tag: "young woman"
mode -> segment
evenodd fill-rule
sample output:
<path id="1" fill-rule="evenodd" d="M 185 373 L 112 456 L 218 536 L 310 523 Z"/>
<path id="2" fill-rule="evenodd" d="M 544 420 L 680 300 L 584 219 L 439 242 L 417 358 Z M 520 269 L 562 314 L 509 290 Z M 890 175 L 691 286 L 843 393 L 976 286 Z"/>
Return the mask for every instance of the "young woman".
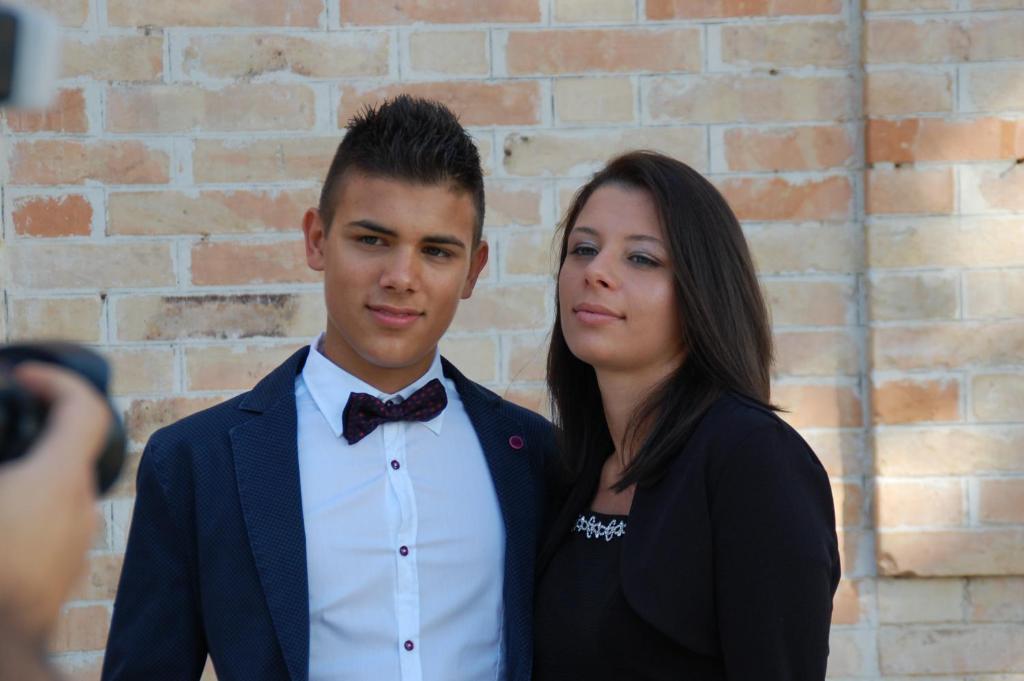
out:
<path id="1" fill-rule="evenodd" d="M 840 576 L 832 497 L 826 472 L 805 441 L 775 414 L 769 400 L 771 336 L 768 316 L 741 228 L 723 197 L 702 176 L 681 162 L 652 152 L 632 152 L 614 160 L 579 191 L 564 221 L 557 292 L 557 312 L 548 362 L 548 376 L 570 489 L 539 558 L 534 680 L 819 680 L 825 677 L 832 598 Z"/>

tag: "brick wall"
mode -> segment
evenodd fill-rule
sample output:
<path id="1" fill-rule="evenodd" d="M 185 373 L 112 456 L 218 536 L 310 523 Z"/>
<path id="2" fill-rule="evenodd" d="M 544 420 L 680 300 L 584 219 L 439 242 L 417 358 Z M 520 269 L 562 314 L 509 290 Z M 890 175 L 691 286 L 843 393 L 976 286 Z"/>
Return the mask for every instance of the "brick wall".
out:
<path id="1" fill-rule="evenodd" d="M 543 409 L 543 346 L 551 315 L 552 230 L 574 189 L 614 151 L 646 146 L 671 153 L 709 175 L 731 201 L 745 226 L 772 308 L 779 353 L 773 395 L 820 454 L 833 479 L 846 573 L 836 599 L 830 677 L 1024 680 L 1024 133 L 1024 2 L 1017 0 L 530 0 L 36 0 L 60 16 L 68 31 L 60 104 L 47 114 L 6 115 L 2 153 L 4 301 L 0 331 L 8 340 L 57 335 L 99 345 L 116 366 L 115 390 L 131 434 L 133 464 L 153 429 L 240 391 L 321 329 L 320 280 L 303 265 L 299 217 L 313 201 L 346 117 L 364 102 L 405 90 L 450 102 L 478 140 L 488 174 L 488 234 L 493 256 L 479 290 L 462 308 L 444 347 L 472 376 L 524 404 Z M 96 679 L 133 500 L 132 466 L 113 496 L 101 504 L 104 522 L 85 581 L 71 598 L 53 643 L 56 660 L 75 679 Z"/>

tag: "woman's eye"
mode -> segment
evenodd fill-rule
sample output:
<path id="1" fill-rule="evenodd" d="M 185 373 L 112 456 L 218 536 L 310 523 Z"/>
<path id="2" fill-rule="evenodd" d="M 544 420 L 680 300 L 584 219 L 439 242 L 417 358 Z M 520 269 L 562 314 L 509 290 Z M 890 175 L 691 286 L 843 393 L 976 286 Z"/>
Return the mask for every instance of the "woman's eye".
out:
<path id="1" fill-rule="evenodd" d="M 633 254 L 629 256 L 629 260 L 635 264 L 647 267 L 653 267 L 660 265 L 657 261 L 650 257 L 642 254 Z"/>
<path id="2" fill-rule="evenodd" d="M 585 244 L 581 244 L 571 248 L 573 249 L 569 252 L 573 255 L 586 256 L 591 256 L 597 254 L 597 249 L 590 245 Z"/>

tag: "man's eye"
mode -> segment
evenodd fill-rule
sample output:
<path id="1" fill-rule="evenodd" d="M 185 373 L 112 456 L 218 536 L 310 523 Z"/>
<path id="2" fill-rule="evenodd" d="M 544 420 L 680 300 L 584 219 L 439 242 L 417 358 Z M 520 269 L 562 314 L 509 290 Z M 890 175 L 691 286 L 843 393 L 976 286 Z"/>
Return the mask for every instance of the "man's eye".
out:
<path id="1" fill-rule="evenodd" d="M 434 257 L 440 257 L 447 258 L 452 256 L 451 252 L 445 249 L 439 247 L 433 246 L 428 246 L 423 249 L 424 254 Z"/>
<path id="2" fill-rule="evenodd" d="M 381 238 L 377 236 L 367 235 L 363 235 L 356 238 L 359 243 L 369 245 L 380 245 L 382 242 Z"/>

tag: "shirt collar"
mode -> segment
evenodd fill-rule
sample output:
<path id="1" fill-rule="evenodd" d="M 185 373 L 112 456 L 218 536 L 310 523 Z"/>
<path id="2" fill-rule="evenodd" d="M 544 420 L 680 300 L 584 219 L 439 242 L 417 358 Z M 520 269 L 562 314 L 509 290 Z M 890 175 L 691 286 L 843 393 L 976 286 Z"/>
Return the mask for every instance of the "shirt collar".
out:
<path id="1" fill-rule="evenodd" d="M 385 393 L 354 376 L 327 358 L 320 350 L 324 333 L 311 343 L 308 356 L 302 371 L 302 378 L 313 400 L 336 436 L 340 438 L 343 431 L 343 412 L 351 393 L 365 393 L 386 401 L 397 398 L 405 399 L 432 380 L 437 378 L 446 389 L 439 351 L 435 349 L 434 358 L 428 370 L 417 380 L 395 393 Z M 446 406 L 435 418 L 422 423 L 436 435 L 440 435 Z"/>

